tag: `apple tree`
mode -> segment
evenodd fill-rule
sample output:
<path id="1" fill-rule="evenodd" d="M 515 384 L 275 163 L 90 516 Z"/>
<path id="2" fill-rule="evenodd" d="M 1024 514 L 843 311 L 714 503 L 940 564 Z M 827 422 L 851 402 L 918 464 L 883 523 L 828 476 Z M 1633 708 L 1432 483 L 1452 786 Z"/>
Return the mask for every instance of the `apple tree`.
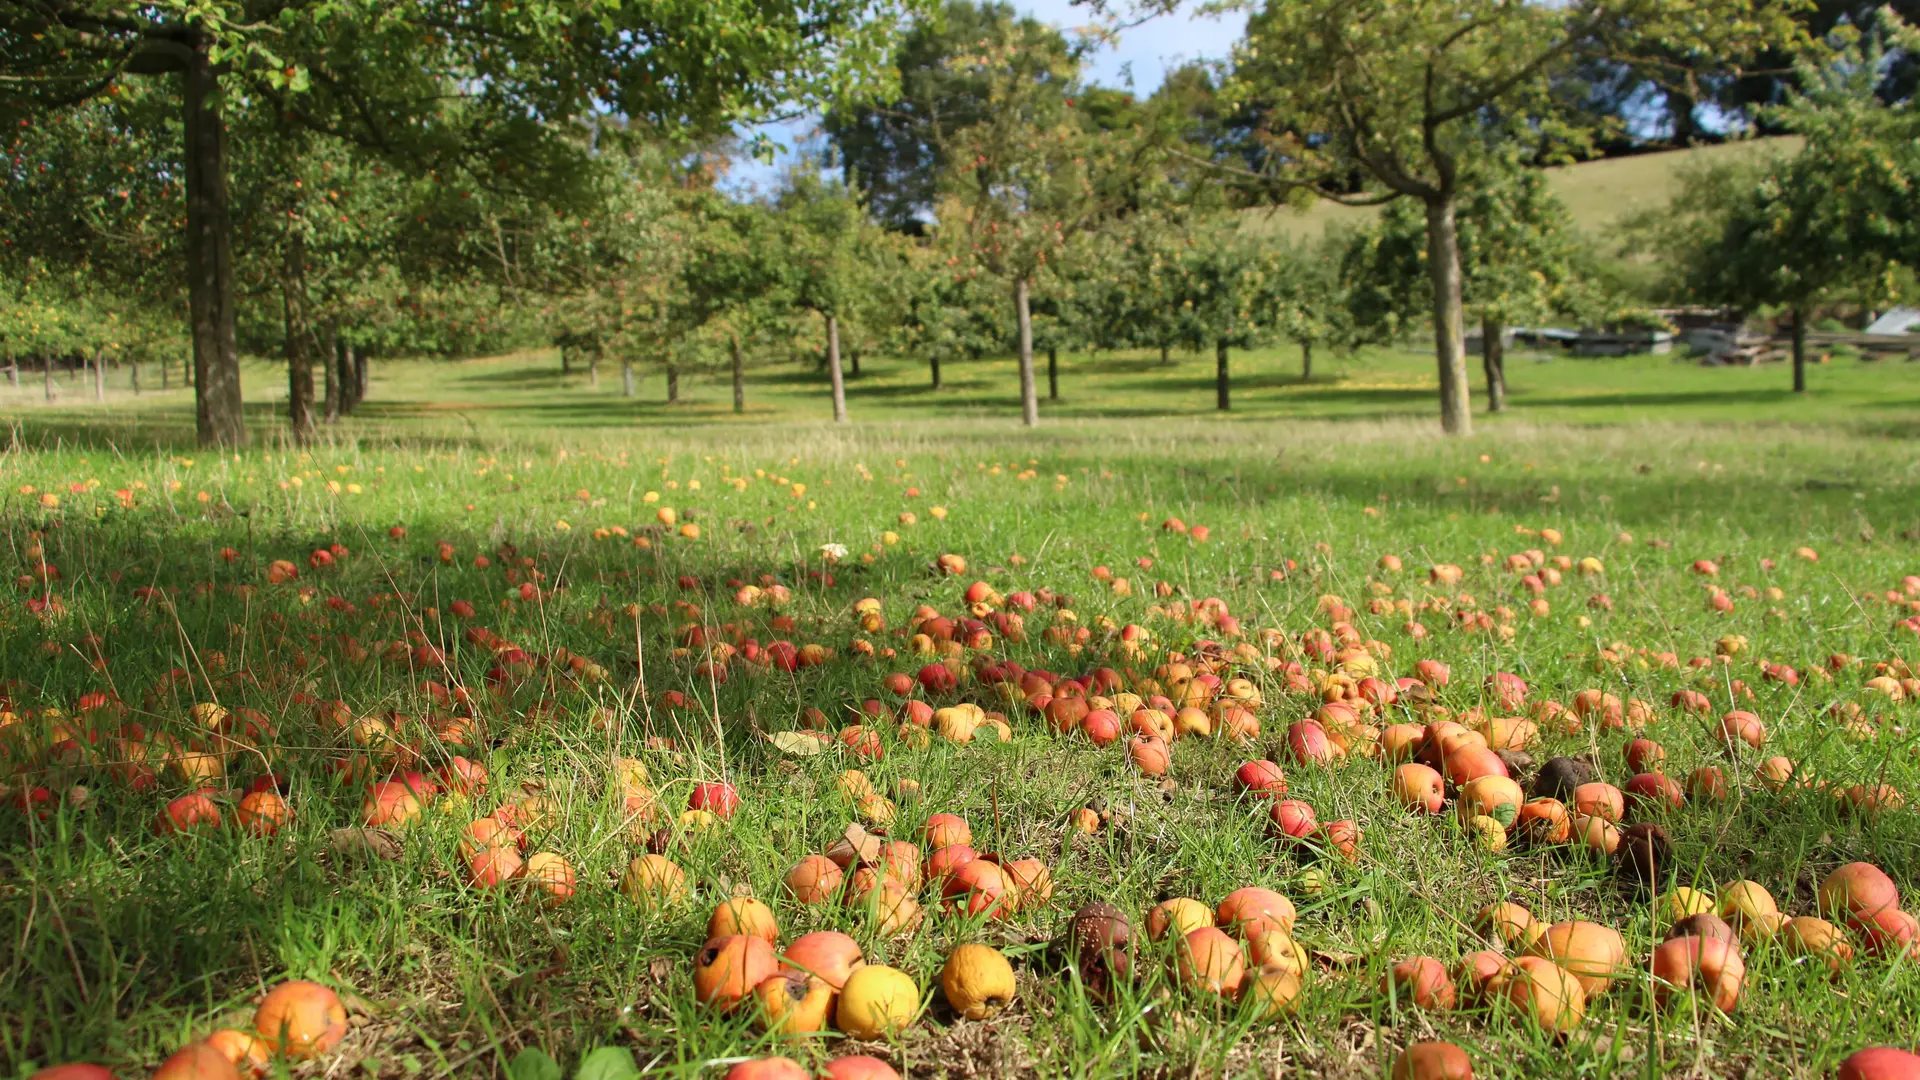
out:
<path id="1" fill-rule="evenodd" d="M 475 187 L 508 187 L 562 196 L 580 158 L 570 122 L 584 115 L 618 114 L 663 136 L 717 128 L 780 106 L 841 97 L 887 80 L 887 47 L 903 8 L 888 0 L 717 0 L 695 6 L 638 5 L 612 0 L 520 0 L 515 4 L 478 5 L 445 0 L 158 0 L 133 6 L 110 0 L 49 0 L 22 5 L 0 23 L 0 126 L 30 125 L 145 76 L 178 75 L 184 210 L 180 234 L 195 359 L 198 433 L 203 444 L 234 445 L 245 439 L 237 358 L 234 261 L 228 165 L 228 110 L 258 104 L 296 125 L 352 141 L 417 175 L 438 174 Z"/>
<path id="2" fill-rule="evenodd" d="M 1575 0 L 1551 5 L 1500 0 L 1264 0 L 1250 19 L 1223 97 L 1241 114 L 1255 117 L 1244 141 L 1212 158 L 1221 175 L 1275 198 L 1382 204 L 1405 198 L 1417 204 L 1425 227 L 1427 281 L 1437 356 L 1442 429 L 1465 435 L 1472 429 L 1466 382 L 1459 214 L 1468 169 L 1476 158 L 1504 144 L 1578 152 L 1590 134 L 1555 98 L 1556 80 L 1584 59 L 1632 53 L 1676 55 L 1735 67 L 1740 58 L 1795 37 L 1794 0 Z"/>
<path id="3" fill-rule="evenodd" d="M 824 335 L 824 359 L 830 381 L 833 417 L 836 424 L 848 421 L 841 340 L 846 321 L 872 293 L 890 253 L 878 227 L 868 217 L 858 193 L 840 181 L 823 176 L 816 170 L 804 166 L 791 169 L 771 206 L 780 229 L 781 266 L 787 295 L 795 307 L 818 318 Z"/>
<path id="4" fill-rule="evenodd" d="M 1694 172 L 1659 229 L 1660 248 L 1671 257 L 1676 290 L 1687 297 L 1756 310 L 1783 312 L 1791 319 L 1793 391 L 1806 391 L 1807 326 L 1820 306 L 1848 300 L 1871 308 L 1909 291 L 1920 262 L 1920 120 L 1911 100 L 1889 105 L 1877 99 L 1875 88 L 1886 52 L 1878 36 L 1864 47 L 1849 44 L 1830 63 L 1801 65 L 1801 89 L 1772 115 L 1806 140 L 1799 152 Z M 1899 22 L 1888 21 L 1891 43 L 1912 53 L 1920 38 Z"/>
<path id="5" fill-rule="evenodd" d="M 1502 412 L 1506 398 L 1502 339 L 1508 327 L 1541 321 L 1555 315 L 1589 316 L 1595 312 L 1597 277 L 1590 251 L 1539 170 L 1490 154 L 1476 158 L 1463 179 L 1456 219 L 1463 313 L 1481 325 L 1488 412 Z M 1403 199 L 1387 206 L 1376 224 L 1356 231 L 1347 239 L 1345 271 L 1350 282 L 1349 310 L 1380 339 L 1398 338 L 1401 327 L 1420 324 L 1431 312 L 1426 224 L 1418 207 Z"/>
<path id="6" fill-rule="evenodd" d="M 939 239 L 948 252 L 1009 289 L 1013 303 L 1023 422 L 1032 427 L 1039 417 L 1033 353 L 1032 296 L 1035 284 L 1049 277 L 1073 240 L 1144 202 L 1143 188 L 1151 188 L 1159 155 L 1156 143 L 1136 128 L 1104 129 L 1075 115 L 1075 97 L 1055 92 L 1057 85 L 1077 86 L 1077 67 L 1070 59 L 987 43 L 976 52 L 952 62 L 978 75 L 986 88 L 986 108 L 982 120 L 955 133 L 948 145 L 944 195 L 938 211 Z"/>
<path id="7" fill-rule="evenodd" d="M 898 354 L 923 356 L 929 365 L 930 389 L 936 391 L 942 388 L 943 363 L 955 360 L 973 360 L 1006 349 L 1005 319 L 994 316 L 1002 301 L 976 268 L 938 245 L 912 244 L 903 247 L 897 266 L 897 290 L 902 308 L 885 341 Z"/>

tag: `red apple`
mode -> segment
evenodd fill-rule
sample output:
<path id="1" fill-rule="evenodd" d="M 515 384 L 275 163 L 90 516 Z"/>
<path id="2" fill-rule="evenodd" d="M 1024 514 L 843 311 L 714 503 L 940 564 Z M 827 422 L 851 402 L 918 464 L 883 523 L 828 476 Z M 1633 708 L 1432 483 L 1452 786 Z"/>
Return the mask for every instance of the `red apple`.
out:
<path id="1" fill-rule="evenodd" d="M 1280 766 L 1269 760 L 1259 759 L 1243 763 L 1235 773 L 1236 782 L 1242 791 L 1260 797 L 1275 798 L 1285 794 L 1288 788 L 1284 773 Z"/>
<path id="2" fill-rule="evenodd" d="M 707 811 L 722 819 L 728 819 L 733 815 L 740 801 L 737 791 L 732 784 L 724 782 L 706 782 L 695 785 L 690 794 L 688 804 L 690 809 Z"/>
<path id="3" fill-rule="evenodd" d="M 1313 808 L 1303 801 L 1290 799 L 1275 803 L 1269 810 L 1270 830 L 1280 835 L 1295 839 L 1303 839 L 1313 834 L 1318 829 L 1318 822 Z"/>
<path id="4" fill-rule="evenodd" d="M 1335 751 L 1326 731 L 1318 722 L 1307 720 L 1290 724 L 1287 733 L 1288 751 L 1298 764 L 1327 764 L 1335 758 Z"/>

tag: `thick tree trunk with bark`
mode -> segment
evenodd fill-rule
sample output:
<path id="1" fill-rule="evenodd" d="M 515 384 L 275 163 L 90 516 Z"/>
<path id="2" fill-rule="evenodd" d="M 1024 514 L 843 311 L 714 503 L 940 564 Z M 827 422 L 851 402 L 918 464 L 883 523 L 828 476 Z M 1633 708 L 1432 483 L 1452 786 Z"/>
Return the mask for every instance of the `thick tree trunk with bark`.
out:
<path id="1" fill-rule="evenodd" d="M 733 399 L 733 411 L 737 414 L 744 413 L 745 403 L 744 365 L 742 351 L 738 338 L 735 336 L 730 338 L 731 372 Z"/>
<path id="2" fill-rule="evenodd" d="M 1312 341 L 1300 341 L 1301 355 L 1301 382 L 1310 382 L 1312 375 Z"/>
<path id="3" fill-rule="evenodd" d="M 937 351 L 929 354 L 929 360 L 931 372 L 931 389 L 938 390 L 941 386 L 941 360 Z"/>
<path id="4" fill-rule="evenodd" d="M 1803 394 L 1806 390 L 1805 366 L 1806 362 L 1806 314 L 1804 310 L 1796 309 L 1791 312 L 1793 323 L 1791 334 L 1793 379 L 1793 392 Z"/>
<path id="5" fill-rule="evenodd" d="M 849 372 L 851 376 L 856 377 L 860 376 L 861 372 L 861 352 L 858 348 L 849 352 L 848 356 L 850 364 Z"/>
<path id="6" fill-rule="evenodd" d="M 845 386 L 841 363 L 837 317 L 830 314 L 826 318 L 826 356 L 832 395 L 833 418 L 835 423 L 846 423 L 848 419 L 845 397 Z"/>
<path id="7" fill-rule="evenodd" d="M 321 361 L 325 397 L 323 409 L 325 422 L 331 424 L 337 422 L 341 412 L 341 387 L 338 354 L 341 339 L 338 333 L 337 320 L 329 318 L 324 325 L 321 344 Z"/>
<path id="8" fill-rule="evenodd" d="M 1034 365 L 1029 283 L 1023 276 L 1015 281 L 1014 292 L 1017 326 L 1017 347 L 1023 422 L 1027 427 L 1037 426 L 1039 416 Z"/>
<path id="9" fill-rule="evenodd" d="M 1450 196 L 1440 196 L 1427 202 L 1428 263 L 1433 295 L 1433 320 L 1436 343 L 1442 428 L 1446 434 L 1471 435 L 1472 426 L 1464 346 L 1464 316 L 1455 206 Z"/>
<path id="10" fill-rule="evenodd" d="M 290 238 L 284 256 L 282 279 L 284 333 L 289 385 L 288 418 L 293 439 L 298 445 L 311 442 L 315 427 L 313 402 L 314 386 L 307 320 L 304 275 L 304 239 L 297 233 Z"/>
<path id="11" fill-rule="evenodd" d="M 1502 338 L 1504 326 L 1491 318 L 1482 320 L 1483 348 L 1482 352 L 1483 368 L 1487 386 L 1488 408 L 1489 413 L 1499 413 L 1504 411 L 1506 387 L 1504 376 L 1504 344 Z"/>
<path id="12" fill-rule="evenodd" d="M 679 373 L 676 364 L 669 363 L 666 368 L 666 404 L 671 405 L 679 404 Z"/>
<path id="13" fill-rule="evenodd" d="M 246 441 L 235 327 L 234 270 L 231 246 L 226 163 L 226 134 L 219 108 L 219 88 L 209 41 L 202 37 L 194 41 L 184 75 L 185 182 L 187 235 L 186 256 L 196 395 L 196 428 L 202 446 L 238 446 Z"/>
<path id="14" fill-rule="evenodd" d="M 1049 401 L 1055 401 L 1059 400 L 1059 388 L 1058 371 L 1057 348 L 1050 345 L 1047 352 L 1049 391 Z"/>
<path id="15" fill-rule="evenodd" d="M 368 348 L 361 346 L 353 349 L 355 383 L 354 402 L 356 407 L 366 399 L 370 386 L 371 353 Z"/>
<path id="16" fill-rule="evenodd" d="M 1230 411 L 1230 380 L 1229 345 L 1225 340 L 1216 341 L 1216 401 L 1218 411 Z"/>

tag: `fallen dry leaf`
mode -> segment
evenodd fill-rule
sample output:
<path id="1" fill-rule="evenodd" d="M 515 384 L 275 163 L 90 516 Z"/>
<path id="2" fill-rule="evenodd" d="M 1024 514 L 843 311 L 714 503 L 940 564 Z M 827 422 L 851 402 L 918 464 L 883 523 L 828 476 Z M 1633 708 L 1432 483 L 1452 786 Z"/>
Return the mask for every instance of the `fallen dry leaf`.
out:
<path id="1" fill-rule="evenodd" d="M 769 736 L 769 740 L 782 752 L 793 756 L 806 757 L 816 756 L 824 752 L 829 744 L 827 739 L 815 732 L 801 731 L 782 731 Z"/>
<path id="2" fill-rule="evenodd" d="M 883 841 L 881 837 L 869 832 L 860 822 L 851 822 L 844 832 L 840 842 L 844 844 L 857 860 L 863 864 L 877 862 L 880 857 Z"/>
<path id="3" fill-rule="evenodd" d="M 330 834 L 330 849 L 341 855 L 370 857 L 391 861 L 399 859 L 404 850 L 401 840 L 393 833 L 383 829 L 355 827 L 333 829 Z"/>

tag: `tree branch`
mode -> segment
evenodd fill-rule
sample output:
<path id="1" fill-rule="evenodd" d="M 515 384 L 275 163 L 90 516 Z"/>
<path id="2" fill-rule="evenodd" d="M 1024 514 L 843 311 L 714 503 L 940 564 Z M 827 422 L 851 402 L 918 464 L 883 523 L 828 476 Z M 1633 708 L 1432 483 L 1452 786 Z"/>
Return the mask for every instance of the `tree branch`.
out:
<path id="1" fill-rule="evenodd" d="M 1320 185 L 1333 182 L 1325 179 L 1289 179 L 1227 163 L 1200 157 L 1174 148 L 1167 148 L 1163 151 L 1176 157 L 1251 181 L 1255 184 L 1284 191 L 1301 190 L 1311 191 L 1316 197 L 1344 206 L 1362 208 L 1383 205 L 1407 194 L 1397 191 L 1357 197 L 1330 191 Z"/>

